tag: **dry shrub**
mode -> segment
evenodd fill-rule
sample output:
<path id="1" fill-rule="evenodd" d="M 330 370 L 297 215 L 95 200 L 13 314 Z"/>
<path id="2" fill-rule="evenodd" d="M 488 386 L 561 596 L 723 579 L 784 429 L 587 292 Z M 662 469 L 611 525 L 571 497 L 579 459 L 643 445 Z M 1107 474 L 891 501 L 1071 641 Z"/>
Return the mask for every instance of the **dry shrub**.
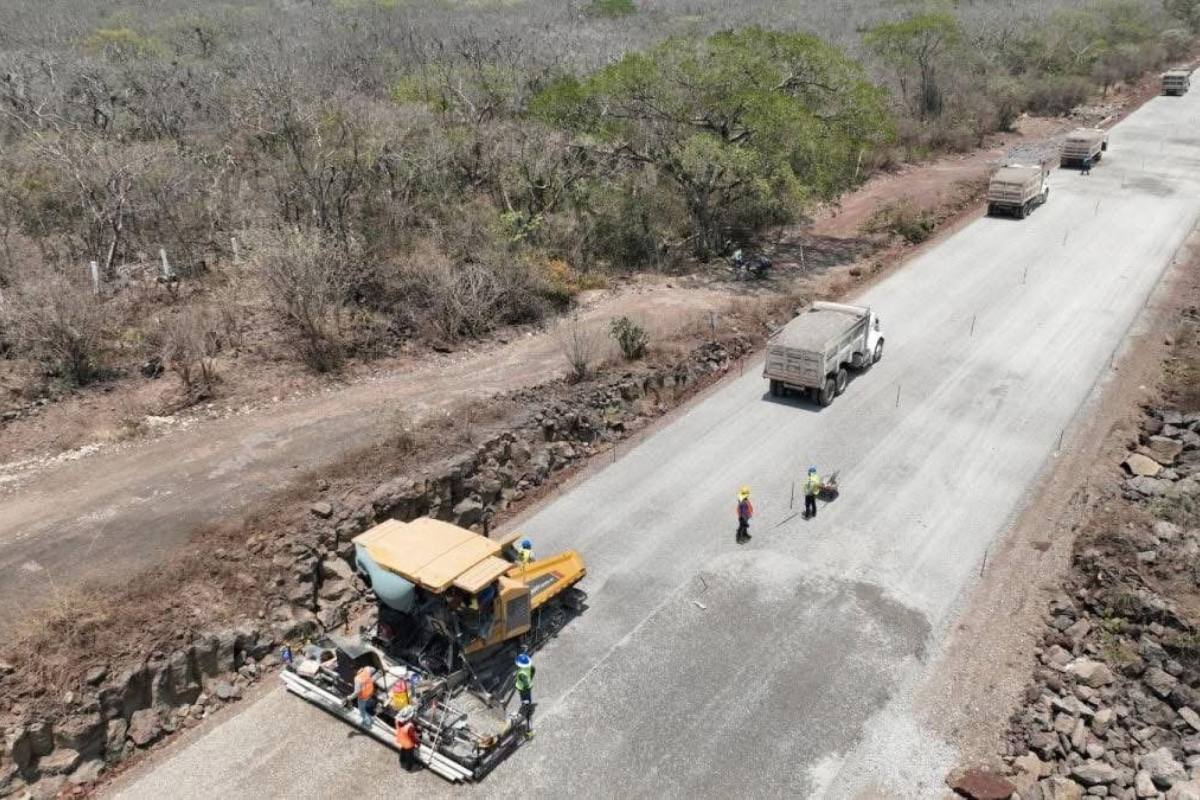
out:
<path id="1" fill-rule="evenodd" d="M 576 382 L 586 379 L 590 372 L 602 338 L 602 330 L 595 326 L 589 326 L 580 320 L 577 315 L 571 315 L 558 324 L 555 334 L 558 343 L 571 371 L 569 377 Z"/>
<path id="2" fill-rule="evenodd" d="M 161 357 L 164 363 L 181 378 L 188 401 L 195 402 L 210 395 L 218 377 L 216 359 L 222 347 L 221 333 L 222 321 L 220 315 L 212 308 L 205 306 L 197 306 L 186 309 L 168 321 L 162 330 Z"/>
<path id="3" fill-rule="evenodd" d="M 544 315 L 543 286 L 536 272 L 521 259 L 497 256 L 494 263 L 475 261 L 456 263 L 439 247 L 428 241 L 416 242 L 403 261 L 394 265 L 390 273 L 381 277 L 387 295 L 397 298 L 393 308 L 407 327 L 428 338 L 448 342 L 481 337 L 501 324 L 513 324 L 536 321 Z"/>
<path id="4" fill-rule="evenodd" d="M 343 330 L 345 313 L 345 301 L 351 285 L 351 263 L 354 253 L 315 230 L 297 230 L 293 232 L 262 232 L 257 238 L 251 258 L 273 307 L 294 331 L 298 352 L 306 364 L 316 372 L 328 372 L 340 366 L 344 358 Z"/>
<path id="5" fill-rule="evenodd" d="M 873 213 L 871 217 L 862 224 L 863 232 L 873 234 L 884 233 L 898 235 L 911 244 L 923 242 L 931 236 L 936 226 L 936 217 L 932 211 L 919 208 L 911 199 L 904 198 L 886 204 Z"/>
<path id="6" fill-rule="evenodd" d="M 102 376 L 109 312 L 102 299 L 94 293 L 90 285 L 52 273 L 30 277 L 26 282 L 5 292 L 5 302 L 0 305 L 0 322 L 7 338 L 11 339 L 17 352 L 38 362 L 47 373 L 59 375 L 78 385 L 86 385 Z"/>

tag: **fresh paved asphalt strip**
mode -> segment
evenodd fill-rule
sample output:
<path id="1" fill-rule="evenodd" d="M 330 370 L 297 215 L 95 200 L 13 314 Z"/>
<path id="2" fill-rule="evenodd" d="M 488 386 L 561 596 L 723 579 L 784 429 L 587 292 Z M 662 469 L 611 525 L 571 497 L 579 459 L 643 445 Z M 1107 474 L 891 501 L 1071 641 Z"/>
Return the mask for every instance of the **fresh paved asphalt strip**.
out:
<path id="1" fill-rule="evenodd" d="M 541 509 L 522 526 L 538 553 L 576 547 L 588 560 L 590 608 L 536 657 L 537 737 L 475 789 L 450 788 L 431 775 L 400 773 L 394 754 L 278 689 L 148 769 L 123 779 L 115 789 L 123 797 L 384 796 L 451 793 L 548 797 L 570 792 L 596 796 L 849 796 L 866 787 L 887 787 L 902 797 L 938 796 L 955 748 L 922 728 L 907 702 L 977 576 L 985 553 L 1010 527 L 1070 423 L 1094 389 L 1200 212 L 1200 90 L 1180 98 L 1157 97 L 1112 130 L 1110 150 L 1088 178 L 1067 169 L 1053 173 L 1050 201 L 1025 220 L 980 218 L 859 297 L 882 314 L 887 340 L 885 360 L 857 378 L 829 409 L 771 397 L 755 363 L 656 432 L 617 461 Z M 841 496 L 808 522 L 789 509 L 791 486 L 810 465 L 841 472 Z M 751 545 L 735 545 L 735 492 L 750 484 L 756 509 Z"/>

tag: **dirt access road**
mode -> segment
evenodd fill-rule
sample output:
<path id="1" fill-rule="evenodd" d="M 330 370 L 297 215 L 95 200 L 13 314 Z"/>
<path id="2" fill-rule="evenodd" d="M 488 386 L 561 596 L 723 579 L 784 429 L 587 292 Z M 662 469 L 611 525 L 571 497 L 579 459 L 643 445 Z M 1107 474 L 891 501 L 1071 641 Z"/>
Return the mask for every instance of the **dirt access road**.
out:
<path id="1" fill-rule="evenodd" d="M 1089 178 L 1070 170 L 1054 173 L 1050 203 L 1024 221 L 980 218 L 863 294 L 886 323 L 887 356 L 827 409 L 773 400 L 752 364 L 622 457 L 521 522 L 538 552 L 577 547 L 588 559 L 591 608 L 537 657 L 538 736 L 471 794 L 552 797 L 573 786 L 604 796 L 742 796 L 856 796 L 937 797 L 956 748 L 923 723 L 911 702 L 980 572 L 985 553 L 1003 538 L 1048 466 L 1060 436 L 1092 393 L 1200 213 L 1200 91 L 1182 98 L 1156 98 L 1113 130 L 1111 150 Z M 428 773 L 409 777 L 398 770 L 394 754 L 278 689 L 161 761 L 123 778 L 113 791 L 121 797 L 393 796 L 459 793 Z M 810 463 L 842 471 L 842 496 L 806 523 L 791 504 L 792 484 Z M 742 483 L 753 487 L 757 513 L 750 546 L 734 545 L 734 493 Z"/>
<path id="2" fill-rule="evenodd" d="M 155 438 L 104 447 L 75 460 L 71 455 L 0 464 L 0 624 L 16 619 L 84 581 L 117 582 L 173 553 L 199 527 L 242 514 L 299 473 L 324 466 L 378 436 L 395 410 L 402 408 L 412 417 L 447 410 L 463 402 L 541 382 L 563 371 L 564 361 L 555 337 L 543 334 L 444 358 L 311 397 L 292 399 L 250 413 L 217 420 L 198 420 Z M 876 177 L 844 201 L 838 214 L 824 213 L 800 237 L 789 233 L 789 243 L 808 242 L 808 271 L 779 256 L 780 276 L 813 275 L 863 249 L 858 228 L 880 205 L 917 192 L 922 206 L 950 203 L 961 181 L 977 180 L 1018 136 L 996 137 L 991 148 Z M 610 317 L 625 313 L 661 335 L 723 306 L 737 295 L 733 288 L 681 288 L 681 281 L 660 279 L 596 299 L 582 314 L 594 324 L 605 325 Z M 78 425 L 80 409 L 64 409 L 51 419 Z M 1051 123 L 1034 120 L 1025 135 L 1037 138 L 1048 132 Z M 19 429 L 1 434 L 20 437 Z"/>
<path id="3" fill-rule="evenodd" d="M 413 421 L 472 400 L 539 383 L 565 371 L 566 363 L 556 338 L 546 333 L 436 361 L 308 398 L 289 400 L 251 414 L 206 422 L 147 441 L 127 443 L 75 461 L 63 460 L 33 475 L 14 471 L 0 501 L 0 624 L 20 616 L 27 607 L 36 607 L 57 592 L 87 580 L 116 582 L 168 555 L 201 526 L 242 514 L 255 502 L 307 470 L 319 468 L 385 434 L 400 409 Z M 651 329 L 667 329 L 696 320 L 729 300 L 729 293 L 706 289 L 680 290 L 664 283 L 604 296 L 584 309 L 580 316 L 586 324 L 605 325 L 611 316 L 622 313 L 652 321 Z"/>

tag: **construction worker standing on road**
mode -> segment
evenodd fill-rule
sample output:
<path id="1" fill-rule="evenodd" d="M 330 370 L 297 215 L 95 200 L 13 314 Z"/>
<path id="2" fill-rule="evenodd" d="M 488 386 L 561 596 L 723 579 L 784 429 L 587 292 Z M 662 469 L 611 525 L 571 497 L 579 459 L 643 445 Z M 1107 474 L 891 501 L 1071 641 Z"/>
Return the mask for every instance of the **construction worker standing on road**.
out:
<path id="1" fill-rule="evenodd" d="M 1089 155 L 1084 158 L 1082 162 L 1082 166 L 1081 171 L 1082 175 L 1090 175 L 1092 166 L 1092 157 Z"/>
<path id="2" fill-rule="evenodd" d="M 404 708 L 396 715 L 395 742 L 400 749 L 400 762 L 403 769 L 407 772 L 411 772 L 418 768 L 417 750 L 419 746 L 419 733 L 413 721 L 413 707 L 409 706 Z"/>
<path id="3" fill-rule="evenodd" d="M 348 706 L 352 701 L 356 702 L 360 717 L 360 723 L 363 728 L 370 728 L 374 715 L 375 669 L 369 666 L 365 666 L 358 671 L 355 678 L 353 693 L 343 700 L 343 705 Z"/>
<path id="4" fill-rule="evenodd" d="M 805 509 L 804 514 L 805 518 L 814 518 L 817 514 L 817 497 L 820 491 L 821 483 L 819 475 L 815 466 L 809 468 L 807 476 L 804 485 Z"/>
<path id="5" fill-rule="evenodd" d="M 739 544 L 750 541 L 751 537 L 748 530 L 750 520 L 753 515 L 753 508 L 749 498 L 750 494 L 750 488 L 744 485 L 738 494 L 737 512 L 738 524 L 735 542 Z"/>
<path id="6" fill-rule="evenodd" d="M 521 699 L 520 709 L 526 725 L 525 737 L 529 738 L 533 737 L 532 720 L 534 708 L 532 698 L 532 682 L 536 671 L 529 656 L 522 653 L 516 657 L 516 671 L 514 686 L 518 692 Z"/>

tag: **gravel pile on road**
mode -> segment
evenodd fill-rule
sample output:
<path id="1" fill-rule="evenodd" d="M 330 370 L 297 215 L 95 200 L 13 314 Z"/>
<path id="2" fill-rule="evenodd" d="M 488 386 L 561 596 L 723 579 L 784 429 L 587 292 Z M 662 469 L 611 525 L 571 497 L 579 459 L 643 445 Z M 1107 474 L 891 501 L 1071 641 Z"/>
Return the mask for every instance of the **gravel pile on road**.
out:
<path id="1" fill-rule="evenodd" d="M 458 445 L 466 451 L 385 483 L 336 492 L 328 480 L 317 481 L 319 496 L 308 503 L 300 520 L 283 530 L 251 536 L 237 548 L 219 548 L 207 555 L 211 561 L 233 566 L 244 579 L 245 596 L 237 599 L 248 612 L 240 625 L 212 630 L 180 626 L 174 648 L 141 653 L 127 663 L 97 664 L 49 687 L 44 676 L 31 675 L 18 664 L 0 663 L 0 796 L 52 797 L 61 792 L 83 792 L 109 768 L 165 741 L 175 732 L 194 726 L 222 705 L 239 699 L 249 686 L 278 665 L 277 647 L 340 628 L 370 605 L 371 595 L 353 568 L 353 537 L 382 519 L 432 516 L 477 530 L 486 530 L 492 520 L 592 456 L 603 453 L 730 369 L 764 338 L 734 332 L 665 364 L 644 366 L 595 382 L 573 385 L 561 380 L 494 399 L 494 403 L 514 403 L 524 411 L 507 429 L 473 445 L 469 440 Z"/>
<path id="2" fill-rule="evenodd" d="M 1009 148 L 1001 161 L 1002 164 L 1017 165 L 1035 165 L 1048 162 L 1057 164 L 1060 147 L 1058 140 L 1048 140 L 1039 142 L 1025 142 L 1019 143 Z"/>
<path id="3" fill-rule="evenodd" d="M 1200 492 L 1200 416 L 1169 409 L 1155 409 L 1146 414 L 1125 462 L 1124 496 L 1076 544 L 1072 568 L 1059 594 L 1049 601 L 1032 683 L 1026 689 L 1024 706 L 1011 717 L 1003 775 L 974 770 L 950 777 L 950 785 L 963 796 L 1009 796 L 1026 800 L 1080 800 L 1086 797 L 1134 799 L 1200 800 L 1200 520 L 1194 500 Z"/>

